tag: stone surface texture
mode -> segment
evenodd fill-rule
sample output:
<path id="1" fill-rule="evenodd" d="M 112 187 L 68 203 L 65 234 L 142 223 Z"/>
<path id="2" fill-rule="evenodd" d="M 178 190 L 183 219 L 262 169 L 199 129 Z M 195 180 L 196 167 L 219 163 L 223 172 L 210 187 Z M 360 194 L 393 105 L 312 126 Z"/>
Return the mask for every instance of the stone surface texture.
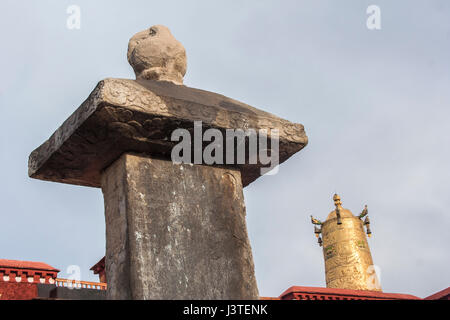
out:
<path id="1" fill-rule="evenodd" d="M 185 49 L 164 26 L 157 25 L 136 34 L 129 40 L 128 59 L 136 74 L 136 80 L 118 79 L 101 80 L 88 98 L 56 131 L 47 141 L 31 153 L 29 159 L 29 176 L 43 180 L 102 188 L 105 203 L 107 299 L 258 299 L 258 295 L 251 249 L 248 238 L 245 217 L 245 208 L 242 188 L 261 176 L 261 168 L 280 164 L 307 145 L 308 139 L 301 124 L 296 124 L 222 95 L 184 86 L 183 81 L 187 66 Z M 172 133 L 177 129 L 187 129 L 192 137 L 199 136 L 194 123 L 201 121 L 201 130 L 216 129 L 222 133 L 225 153 L 240 148 L 224 135 L 228 129 L 258 132 L 262 129 L 269 131 L 266 140 L 276 139 L 274 144 L 259 147 L 266 153 L 273 154 L 279 148 L 277 163 L 249 162 L 258 152 L 248 149 L 256 135 L 245 138 L 245 164 L 230 163 L 209 165 L 177 164 L 171 161 L 171 153 L 178 141 L 171 141 Z M 200 145 L 192 140 L 192 150 L 202 151 L 209 143 L 202 142 L 200 137 Z"/>
<path id="2" fill-rule="evenodd" d="M 185 128 L 192 131 L 194 121 L 202 121 L 204 129 L 215 128 L 223 131 L 227 129 L 279 129 L 279 160 L 280 164 L 304 147 L 308 141 L 303 125 L 290 122 L 225 96 L 164 81 L 144 80 L 106 79 L 99 83 L 88 98 L 56 131 L 47 141 L 31 153 L 29 159 L 29 175 L 34 178 L 51 181 L 94 187 L 100 187 L 101 172 L 110 165 L 124 152 L 134 152 L 148 154 L 157 158 L 170 159 L 172 147 L 178 143 L 170 141 L 171 133 L 178 128 Z M 242 182 L 245 187 L 261 175 L 260 169 L 262 164 L 246 164 L 234 166 L 241 171 Z"/>
<path id="3" fill-rule="evenodd" d="M 187 67 L 187 61 L 185 49 L 182 44 L 175 39 L 167 27 L 161 25 L 157 25 L 133 35 L 129 42 L 127 58 L 133 68 L 137 79 L 159 80 L 168 81 L 178 84 L 182 84 Z"/>
<path id="4" fill-rule="evenodd" d="M 258 299 L 258 295 L 251 249 L 247 235 L 244 200 L 239 170 L 218 168 L 210 166 L 183 164 L 175 164 L 167 160 L 160 160 L 133 154 L 124 154 L 105 171 L 102 178 L 102 187 L 105 203 L 106 235 L 106 269 L 108 280 L 107 298 L 112 299 Z"/>

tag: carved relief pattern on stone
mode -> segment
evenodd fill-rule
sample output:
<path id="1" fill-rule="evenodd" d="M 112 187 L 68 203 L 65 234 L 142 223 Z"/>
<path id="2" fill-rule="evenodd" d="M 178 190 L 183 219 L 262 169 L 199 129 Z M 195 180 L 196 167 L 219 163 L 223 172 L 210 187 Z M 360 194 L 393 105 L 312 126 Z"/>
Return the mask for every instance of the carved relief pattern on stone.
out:
<path id="1" fill-rule="evenodd" d="M 109 103 L 120 106 L 124 106 L 148 112 L 153 112 L 168 115 L 168 109 L 163 100 L 155 94 L 145 88 L 134 80 L 122 79 L 105 79 L 103 81 L 105 85 L 103 90 L 104 94 L 104 100 Z"/>
<path id="2" fill-rule="evenodd" d="M 104 96 L 105 101 L 115 105 L 128 107 L 148 112 L 153 112 L 168 116 L 173 116 L 184 119 L 191 119 L 195 121 L 201 121 L 221 127 L 246 130 L 250 128 L 269 129 L 268 136 L 270 137 L 270 130 L 277 129 L 280 131 L 280 137 L 287 138 L 287 140 L 306 143 L 303 126 L 278 118 L 269 119 L 259 116 L 255 119 L 249 119 L 247 115 L 242 113 L 211 106 L 205 106 L 197 103 L 184 101 L 177 101 L 177 99 L 160 96 L 158 96 L 135 81 L 124 79 L 105 79 Z"/>

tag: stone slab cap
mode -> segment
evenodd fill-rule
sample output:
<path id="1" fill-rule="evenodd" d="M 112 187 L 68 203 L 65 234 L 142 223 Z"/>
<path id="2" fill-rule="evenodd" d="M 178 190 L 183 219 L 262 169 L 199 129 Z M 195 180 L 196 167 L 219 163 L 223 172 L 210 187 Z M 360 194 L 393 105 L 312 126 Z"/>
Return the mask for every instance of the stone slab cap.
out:
<path id="1" fill-rule="evenodd" d="M 109 78 L 99 82 L 88 98 L 56 131 L 48 140 L 30 154 L 29 161 L 29 177 L 56 182 L 95 187 L 100 187 L 102 171 L 110 165 L 125 152 L 143 153 L 160 159 L 170 159 L 172 147 L 179 143 L 171 140 L 171 133 L 178 128 L 185 128 L 192 132 L 195 121 L 202 121 L 203 129 L 216 128 L 223 132 L 227 129 L 279 129 L 279 164 L 306 146 L 308 139 L 301 124 L 295 124 L 237 101 L 218 94 L 175 84 L 171 82 L 140 79 L 136 80 L 118 79 Z M 249 164 L 246 160 L 245 164 L 233 165 L 241 171 L 243 187 L 260 177 L 262 164 Z"/>

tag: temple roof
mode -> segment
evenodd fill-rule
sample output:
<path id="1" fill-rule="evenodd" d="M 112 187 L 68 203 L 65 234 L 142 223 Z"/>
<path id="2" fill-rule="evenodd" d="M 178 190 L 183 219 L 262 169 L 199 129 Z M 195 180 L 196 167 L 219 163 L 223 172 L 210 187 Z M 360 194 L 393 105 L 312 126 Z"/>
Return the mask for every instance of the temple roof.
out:
<path id="1" fill-rule="evenodd" d="M 47 264 L 42 262 L 22 261 L 16 260 L 0 259 L 0 268 L 6 268 L 25 269 L 29 269 L 42 270 L 59 272 L 60 270 L 57 269 Z"/>
<path id="2" fill-rule="evenodd" d="M 429 296 L 424 299 L 428 300 L 450 300 L 450 287 L 447 288 L 442 290 Z"/>

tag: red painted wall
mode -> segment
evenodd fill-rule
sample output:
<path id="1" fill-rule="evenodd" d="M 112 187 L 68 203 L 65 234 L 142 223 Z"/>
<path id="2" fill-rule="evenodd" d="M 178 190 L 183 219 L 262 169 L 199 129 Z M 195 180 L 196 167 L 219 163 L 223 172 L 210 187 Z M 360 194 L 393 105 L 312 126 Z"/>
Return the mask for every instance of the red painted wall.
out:
<path id="1" fill-rule="evenodd" d="M 29 300 L 34 298 L 38 296 L 37 284 L 33 283 L 28 283 L 6 282 L 0 281 L 0 300 Z"/>

